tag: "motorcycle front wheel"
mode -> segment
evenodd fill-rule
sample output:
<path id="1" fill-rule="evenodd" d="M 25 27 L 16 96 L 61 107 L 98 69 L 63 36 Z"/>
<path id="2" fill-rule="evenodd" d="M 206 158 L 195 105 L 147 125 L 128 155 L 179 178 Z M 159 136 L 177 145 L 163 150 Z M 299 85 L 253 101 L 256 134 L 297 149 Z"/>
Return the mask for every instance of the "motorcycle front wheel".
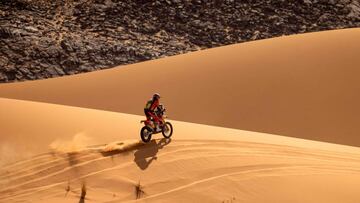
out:
<path id="1" fill-rule="evenodd" d="M 141 130 L 140 134 L 141 136 L 142 141 L 146 143 L 150 141 L 152 136 L 152 132 L 153 133 L 151 128 L 147 126 L 144 126 Z"/>
<path id="2" fill-rule="evenodd" d="M 172 124 L 169 122 L 165 122 L 164 127 L 163 125 L 162 133 L 165 138 L 170 138 L 172 136 L 173 130 Z"/>

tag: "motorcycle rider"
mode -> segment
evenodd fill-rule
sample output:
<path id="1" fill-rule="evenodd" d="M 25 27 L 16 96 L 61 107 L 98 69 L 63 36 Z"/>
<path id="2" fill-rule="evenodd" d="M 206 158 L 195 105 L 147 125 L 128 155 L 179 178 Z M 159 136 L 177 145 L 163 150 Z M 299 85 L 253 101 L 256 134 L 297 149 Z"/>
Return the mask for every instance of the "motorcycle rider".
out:
<path id="1" fill-rule="evenodd" d="M 146 125 L 151 124 L 151 118 L 153 118 L 154 122 L 154 129 L 159 130 L 159 126 L 161 121 L 159 117 L 156 115 L 155 110 L 159 107 L 160 103 L 160 94 L 156 93 L 155 93 L 151 99 L 147 101 L 146 106 L 145 104 L 144 112 L 146 116 Z"/>

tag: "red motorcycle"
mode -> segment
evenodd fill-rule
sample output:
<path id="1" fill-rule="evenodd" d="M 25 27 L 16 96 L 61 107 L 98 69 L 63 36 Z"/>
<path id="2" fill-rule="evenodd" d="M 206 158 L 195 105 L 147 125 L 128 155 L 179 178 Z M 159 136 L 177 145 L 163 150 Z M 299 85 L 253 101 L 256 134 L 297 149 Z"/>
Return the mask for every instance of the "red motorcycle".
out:
<path id="1" fill-rule="evenodd" d="M 164 105 L 159 105 L 159 106 L 155 111 L 155 113 L 161 121 L 156 125 L 153 123 L 155 122 L 153 118 L 152 117 L 150 121 L 144 120 L 140 122 L 145 124 L 144 125 L 141 130 L 140 134 L 142 141 L 146 143 L 150 141 L 153 134 L 156 134 L 161 132 L 162 134 L 165 138 L 169 138 L 172 136 L 173 130 L 172 124 L 170 122 L 166 122 L 164 119 L 168 117 L 165 114 L 166 109 L 162 106 Z"/>

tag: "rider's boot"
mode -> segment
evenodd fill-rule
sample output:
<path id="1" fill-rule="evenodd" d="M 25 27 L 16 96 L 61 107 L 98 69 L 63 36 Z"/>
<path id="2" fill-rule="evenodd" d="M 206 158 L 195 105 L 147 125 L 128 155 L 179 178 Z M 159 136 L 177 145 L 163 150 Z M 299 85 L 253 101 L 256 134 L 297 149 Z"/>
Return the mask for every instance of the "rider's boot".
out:
<path id="1" fill-rule="evenodd" d="M 155 128 L 153 128 L 157 131 L 158 131 L 162 130 L 160 128 L 160 124 L 158 122 L 154 122 Z"/>

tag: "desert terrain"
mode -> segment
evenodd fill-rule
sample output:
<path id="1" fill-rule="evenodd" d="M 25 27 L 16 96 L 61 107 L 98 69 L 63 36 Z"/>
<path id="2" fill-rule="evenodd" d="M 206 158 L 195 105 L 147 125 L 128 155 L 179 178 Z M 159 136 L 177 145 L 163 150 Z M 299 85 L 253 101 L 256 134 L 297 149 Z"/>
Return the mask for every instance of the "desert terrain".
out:
<path id="1" fill-rule="evenodd" d="M 267 134 L 174 121 L 175 131 L 172 139 L 165 139 L 158 135 L 148 144 L 140 143 L 137 132 L 141 126 L 138 122 L 142 117 L 132 115 L 42 103 L 7 99 L 0 99 L 0 113 L 8 118 L 1 117 L 2 129 L 1 139 L 0 202 L 181 202 L 297 202 L 357 202 L 360 183 L 360 148 Z M 13 152 L 4 150 L 4 143 Z M 7 156 L 10 160 L 2 160 Z"/>
<path id="2" fill-rule="evenodd" d="M 0 97 L 53 103 L 125 113 L 143 115 L 143 106 L 155 91 L 163 95 L 162 102 L 167 106 L 170 119 L 196 123 L 296 137 L 355 146 L 360 146 L 359 131 L 360 109 L 359 105 L 360 101 L 359 88 L 360 61 L 356 60 L 360 49 L 360 29 L 348 29 L 344 30 L 329 31 L 276 38 L 245 43 L 200 51 L 91 73 L 52 79 L 0 85 Z"/>
<path id="3" fill-rule="evenodd" d="M 355 203 L 359 201 L 358 189 L 360 185 L 360 143 L 358 136 L 359 104 L 359 62 L 356 58 L 360 47 L 360 29 L 346 29 L 269 39 L 211 49 L 90 73 L 51 79 L 0 85 L 0 202 L 206 202 L 300 202 Z M 141 143 L 139 134 L 144 103 L 155 92 L 160 92 L 175 132 L 170 139 L 164 139 L 161 134 L 155 135 L 150 143 Z"/>

